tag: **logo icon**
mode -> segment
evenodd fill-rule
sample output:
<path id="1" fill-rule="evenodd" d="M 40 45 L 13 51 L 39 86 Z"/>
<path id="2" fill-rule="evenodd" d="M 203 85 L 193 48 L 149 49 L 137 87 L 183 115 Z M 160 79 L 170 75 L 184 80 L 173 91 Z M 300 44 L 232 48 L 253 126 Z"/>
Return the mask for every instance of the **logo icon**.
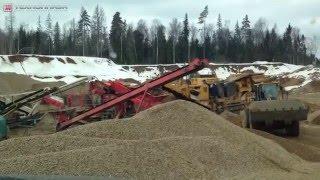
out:
<path id="1" fill-rule="evenodd" d="M 11 4 L 4 4 L 3 7 L 3 11 L 6 12 L 12 12 L 13 10 L 13 5 Z"/>

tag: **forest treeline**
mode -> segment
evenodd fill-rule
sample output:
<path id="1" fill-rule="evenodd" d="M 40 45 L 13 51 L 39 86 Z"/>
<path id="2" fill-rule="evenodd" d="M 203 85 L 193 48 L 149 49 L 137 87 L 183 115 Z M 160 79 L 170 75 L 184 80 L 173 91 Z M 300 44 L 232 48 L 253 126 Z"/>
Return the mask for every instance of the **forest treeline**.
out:
<path id="1" fill-rule="evenodd" d="M 204 57 L 216 62 L 235 62 L 240 63 L 258 61 L 272 61 L 289 63 L 294 64 L 312 64 L 316 59 L 315 54 L 317 49 L 315 43 L 307 39 L 300 31 L 298 27 L 292 27 L 289 23 L 283 33 L 279 34 L 276 24 L 271 28 L 269 28 L 265 19 L 261 18 L 252 24 L 247 14 L 234 25 L 230 25 L 229 21 L 223 19 L 220 13 L 217 19 L 208 19 L 209 11 L 207 6 L 200 14 L 197 22 L 191 23 L 187 14 L 185 14 L 182 21 L 175 18 L 166 26 L 156 19 L 149 25 L 142 19 L 136 24 L 127 23 L 121 16 L 120 12 L 117 12 L 113 15 L 111 25 L 107 27 L 106 20 L 106 16 L 102 7 L 97 5 L 91 16 L 86 9 L 82 8 L 78 18 L 74 18 L 70 21 L 62 26 L 58 22 L 54 22 L 50 14 L 43 18 L 38 16 L 36 29 L 28 29 L 24 24 L 16 25 L 16 18 L 13 12 L 7 15 L 5 21 L 5 29 L 0 29 L 0 54 L 19 54 L 28 53 L 46 55 L 57 55 L 88 56 L 105 57 L 113 59 L 116 63 L 123 64 L 153 64 L 180 63 L 196 57 L 202 58 Z"/>

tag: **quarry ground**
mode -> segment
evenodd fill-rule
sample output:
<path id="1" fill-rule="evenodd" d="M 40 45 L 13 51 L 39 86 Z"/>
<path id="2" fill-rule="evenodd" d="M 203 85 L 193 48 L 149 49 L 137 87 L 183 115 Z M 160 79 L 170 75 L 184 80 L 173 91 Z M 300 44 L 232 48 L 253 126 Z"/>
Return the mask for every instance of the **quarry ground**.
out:
<path id="1" fill-rule="evenodd" d="M 115 121 L 94 123 L 81 127 L 77 127 L 61 133 L 55 133 L 55 122 L 49 114 L 35 127 L 14 129 L 9 132 L 10 140 L 0 142 L 0 151 L 4 154 L 0 159 L 0 163 L 4 164 L 0 170 L 0 174 L 45 175 L 78 175 L 124 177 L 143 179 L 155 178 L 166 179 L 204 178 L 225 179 L 249 179 L 277 177 L 281 179 L 291 178 L 296 179 L 318 179 L 319 173 L 315 172 L 320 166 L 320 126 L 314 119 L 320 117 L 314 116 L 301 123 L 301 133 L 299 137 L 279 137 L 262 131 L 248 130 L 232 125 L 239 121 L 239 116 L 235 114 L 217 115 L 198 106 L 181 101 L 177 101 L 156 107 L 141 113 L 125 122 L 121 120 Z M 47 86 L 55 86 L 64 83 L 42 83 L 21 75 L 2 73 L 0 81 L 3 85 L 0 90 L 1 94 L 9 94 L 31 90 Z M 310 114 L 316 114 L 320 109 L 320 92 L 305 93 L 301 92 L 290 93 L 289 97 L 300 99 L 310 106 Z M 87 157 L 80 161 L 79 156 Z M 100 159 L 108 159 L 101 162 Z"/>

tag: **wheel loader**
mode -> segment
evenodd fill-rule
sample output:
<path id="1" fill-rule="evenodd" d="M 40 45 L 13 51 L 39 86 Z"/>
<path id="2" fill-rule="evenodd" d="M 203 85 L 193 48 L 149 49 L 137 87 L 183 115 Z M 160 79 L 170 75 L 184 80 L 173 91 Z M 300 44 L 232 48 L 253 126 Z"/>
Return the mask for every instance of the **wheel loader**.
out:
<path id="1" fill-rule="evenodd" d="M 292 136 L 299 136 L 299 127 L 300 121 L 307 119 L 308 112 L 309 110 L 307 106 L 299 100 L 288 100 L 288 95 L 278 83 L 274 82 L 275 83 L 261 83 L 253 85 L 254 100 L 241 112 L 242 120 L 242 126 L 245 128 L 251 128 L 265 131 L 278 134 Z"/>
<path id="2" fill-rule="evenodd" d="M 308 108 L 305 104 L 298 100 L 288 100 L 288 95 L 279 84 L 278 82 L 266 81 L 264 75 L 260 74 L 245 73 L 240 75 L 234 75 L 223 81 L 219 81 L 216 77 L 212 76 L 204 77 L 196 77 L 186 80 L 179 80 L 165 85 L 164 89 L 172 93 L 179 98 L 194 102 L 211 110 L 220 113 L 227 110 L 241 114 L 243 120 L 242 124 L 244 128 L 252 128 L 266 131 L 274 133 L 279 130 L 290 136 L 299 136 L 299 121 L 307 120 Z"/>

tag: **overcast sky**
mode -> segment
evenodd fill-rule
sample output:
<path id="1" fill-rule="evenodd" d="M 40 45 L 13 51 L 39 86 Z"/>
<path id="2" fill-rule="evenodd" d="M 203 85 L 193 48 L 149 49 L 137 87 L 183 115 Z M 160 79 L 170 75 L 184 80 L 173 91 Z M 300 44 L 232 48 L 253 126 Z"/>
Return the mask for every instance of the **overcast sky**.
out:
<path id="1" fill-rule="evenodd" d="M 221 13 L 223 20 L 230 20 L 230 28 L 233 28 L 237 20 L 241 21 L 245 14 L 248 14 L 252 23 L 261 17 L 266 19 L 270 27 L 277 22 L 278 31 L 283 32 L 285 28 L 289 23 L 300 28 L 302 33 L 309 37 L 316 36 L 320 37 L 320 0 L 0 0 L 2 6 L 8 3 L 12 3 L 13 7 L 25 5 L 38 6 L 42 6 L 47 5 L 52 6 L 59 5 L 66 6 L 68 10 L 53 10 L 49 11 L 27 10 L 23 10 L 15 11 L 16 19 L 17 24 L 23 23 L 29 25 L 29 27 L 34 27 L 37 21 L 37 17 L 40 15 L 43 22 L 49 12 L 53 15 L 53 20 L 62 23 L 72 19 L 73 17 L 78 18 L 82 6 L 86 8 L 91 16 L 94 8 L 97 4 L 104 8 L 109 28 L 114 12 L 119 11 L 124 19 L 129 23 L 135 23 L 140 19 L 145 19 L 150 25 L 153 19 L 159 19 L 162 23 L 166 24 L 175 17 L 183 21 L 184 14 L 188 13 L 192 23 L 197 23 L 197 19 L 200 13 L 203 9 L 205 5 L 209 5 L 209 10 L 208 23 L 212 23 L 216 24 L 216 20 L 219 13 Z M 7 13 L 0 11 L 0 19 L 1 27 L 4 27 L 4 17 Z"/>

